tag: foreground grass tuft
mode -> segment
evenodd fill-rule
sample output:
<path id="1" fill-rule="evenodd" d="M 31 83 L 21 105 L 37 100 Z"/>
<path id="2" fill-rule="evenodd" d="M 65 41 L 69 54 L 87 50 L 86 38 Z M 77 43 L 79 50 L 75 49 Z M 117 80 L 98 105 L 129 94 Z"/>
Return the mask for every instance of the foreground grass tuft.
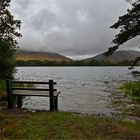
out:
<path id="1" fill-rule="evenodd" d="M 114 118 L 99 118 L 92 116 L 82 116 L 77 114 L 60 112 L 60 113 L 56 112 L 52 113 L 48 112 L 43 112 L 29 113 L 21 112 L 16 111 L 14 114 L 12 110 L 12 112 L 6 112 L 0 113 L 0 139 L 19 139 L 17 140 L 24 139 L 31 139 L 35 140 L 42 139 L 92 139 L 140 139 L 140 121 L 132 122 L 125 121 L 113 119 Z"/>

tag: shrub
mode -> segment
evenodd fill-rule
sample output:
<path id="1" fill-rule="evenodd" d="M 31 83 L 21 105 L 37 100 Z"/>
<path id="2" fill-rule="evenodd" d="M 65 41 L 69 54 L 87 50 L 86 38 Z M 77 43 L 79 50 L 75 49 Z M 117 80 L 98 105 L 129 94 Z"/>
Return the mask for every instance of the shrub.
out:
<path id="1" fill-rule="evenodd" d="M 4 80 L 0 80 L 0 91 L 5 91 L 6 87 L 5 86 L 5 81 Z"/>
<path id="2" fill-rule="evenodd" d="M 127 81 L 127 82 L 123 84 L 120 88 L 124 93 L 125 96 L 131 97 L 135 97 L 140 99 L 140 81 Z"/>

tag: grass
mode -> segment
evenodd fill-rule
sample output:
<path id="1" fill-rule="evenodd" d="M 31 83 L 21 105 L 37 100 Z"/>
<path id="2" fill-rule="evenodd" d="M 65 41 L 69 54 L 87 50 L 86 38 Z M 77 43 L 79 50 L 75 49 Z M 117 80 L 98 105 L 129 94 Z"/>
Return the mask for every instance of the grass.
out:
<path id="1" fill-rule="evenodd" d="M 6 92 L 5 89 L 6 91 L 5 81 L 4 80 L 0 80 L 0 102 L 3 98 L 4 100 L 6 96 Z M 0 103 L 1 105 L 1 101 Z"/>
<path id="2" fill-rule="evenodd" d="M 0 80 L 0 91 L 5 91 L 5 81 L 4 80 Z"/>
<path id="3" fill-rule="evenodd" d="M 124 93 L 124 97 L 125 96 L 129 97 L 133 99 L 137 99 L 140 100 L 140 81 L 127 81 L 127 82 L 123 84 L 120 88 Z"/>
<path id="4" fill-rule="evenodd" d="M 29 139 L 33 140 L 50 139 L 54 140 L 57 139 L 84 139 L 136 139 L 140 139 L 140 121 L 132 122 L 124 121 L 111 118 L 99 118 L 92 116 L 83 116 L 76 114 L 64 112 L 56 112 L 52 113 L 48 112 L 37 112 L 35 113 L 19 111 L 8 111 L 6 112 L 0 113 L 0 139 L 4 139 L 8 140 L 15 139 L 21 140 L 19 139 Z"/>

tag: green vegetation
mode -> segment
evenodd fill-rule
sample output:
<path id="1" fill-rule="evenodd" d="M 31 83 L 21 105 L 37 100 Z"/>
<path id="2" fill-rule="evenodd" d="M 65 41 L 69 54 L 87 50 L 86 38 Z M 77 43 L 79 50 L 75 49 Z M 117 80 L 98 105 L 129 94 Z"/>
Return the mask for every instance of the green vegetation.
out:
<path id="1" fill-rule="evenodd" d="M 19 37 L 21 37 L 21 34 L 17 32 L 17 29 L 20 29 L 21 22 L 19 20 L 15 20 L 13 15 L 10 13 L 9 9 L 11 0 L 1 0 L 0 3 L 0 62 L 1 66 L 0 71 L 0 79 L 9 79 L 13 78 L 14 69 L 15 65 L 14 64 L 15 54 L 17 47 L 17 42 L 16 38 Z"/>
<path id="2" fill-rule="evenodd" d="M 0 104 L 1 106 L 1 101 L 6 99 L 6 88 L 5 81 L 4 80 L 0 80 Z"/>
<path id="3" fill-rule="evenodd" d="M 31 139 L 35 140 L 42 139 L 92 139 L 140 139 L 140 121 L 132 122 L 131 122 L 120 120 L 109 118 L 99 118 L 92 116 L 84 116 L 76 114 L 70 113 L 56 112 L 52 113 L 46 112 L 27 113 L 22 111 L 15 110 L 11 112 L 6 112 L 0 113 L 0 119 L 4 121 L 1 122 L 0 129 L 0 139 Z"/>
<path id="4" fill-rule="evenodd" d="M 113 39 L 113 43 L 114 43 L 118 46 L 119 46 L 131 39 L 132 39 L 140 35 L 140 13 L 139 15 L 140 11 L 140 0 L 136 0 L 132 5 L 132 9 L 128 9 L 126 14 L 123 14 L 125 15 L 119 17 L 118 21 L 113 25 L 112 24 L 111 28 L 116 29 L 120 29 L 120 33 L 119 33 L 116 35 L 114 41 Z"/>
<path id="5" fill-rule="evenodd" d="M 0 40 L 0 62 L 1 66 L 0 71 L 0 79 L 9 79 L 10 77 L 10 79 L 14 76 L 12 76 L 14 72 L 15 63 L 14 60 L 14 54 L 12 49 L 10 48 L 9 47 L 9 43 L 5 42 Z"/>
<path id="6" fill-rule="evenodd" d="M 4 80 L 0 80 L 0 91 L 5 91 L 5 81 Z"/>
<path id="7" fill-rule="evenodd" d="M 5 80 L 0 80 L 0 91 L 5 91 L 6 89 L 6 85 Z M 34 87 L 34 85 L 32 84 L 14 84 L 14 86 L 19 87 Z"/>
<path id="8" fill-rule="evenodd" d="M 111 26 L 111 28 L 115 29 L 119 29 L 120 31 L 115 37 L 112 42 L 113 44 L 114 42 L 115 46 L 109 48 L 107 52 L 105 54 L 106 56 L 110 55 L 116 51 L 120 46 L 130 40 L 139 36 L 140 34 L 140 13 L 139 15 L 140 11 L 140 0 L 134 0 L 136 1 L 131 0 L 127 0 L 127 1 L 132 3 L 132 8 L 127 10 L 127 13 L 122 16 L 119 16 L 119 17 L 118 21 Z"/>
<path id="9" fill-rule="evenodd" d="M 120 62 L 116 63 L 112 63 L 108 61 L 98 61 L 94 60 L 88 61 L 77 60 L 68 62 L 66 61 L 59 62 L 55 61 L 48 61 L 32 60 L 25 61 L 23 60 L 17 60 L 16 62 L 16 66 L 128 66 L 132 65 L 133 61 L 126 61 L 126 60 L 119 63 Z"/>
<path id="10" fill-rule="evenodd" d="M 5 98 L 6 96 L 6 84 L 5 80 L 0 80 L 0 101 L 1 99 L 1 98 Z M 32 84 L 14 84 L 15 87 L 34 87 L 34 85 Z"/>
<path id="11" fill-rule="evenodd" d="M 25 88 L 30 87 L 28 88 L 32 87 L 36 87 L 35 86 L 34 84 L 27 84 L 19 83 L 15 83 L 14 82 L 13 87 L 25 87 L 23 88 L 27 87 Z"/>
<path id="12" fill-rule="evenodd" d="M 124 92 L 125 96 L 129 97 L 133 99 L 140 99 L 140 81 L 127 81 L 127 82 L 123 84 L 120 88 L 123 92 Z"/>

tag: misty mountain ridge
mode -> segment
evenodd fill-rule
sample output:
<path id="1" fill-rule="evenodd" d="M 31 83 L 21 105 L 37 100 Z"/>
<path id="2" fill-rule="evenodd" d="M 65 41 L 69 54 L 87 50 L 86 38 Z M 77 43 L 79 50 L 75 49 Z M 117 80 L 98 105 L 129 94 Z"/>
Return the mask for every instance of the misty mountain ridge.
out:
<path id="1" fill-rule="evenodd" d="M 60 54 L 53 52 L 48 52 L 44 51 L 46 52 L 40 51 L 33 51 L 29 50 L 31 51 L 25 50 L 18 50 L 17 53 L 16 60 L 20 60 L 27 61 L 32 60 L 47 61 L 55 61 L 59 62 L 63 61 L 67 61 L 68 62 L 73 60 L 69 58 Z"/>
<path id="2" fill-rule="evenodd" d="M 58 53 L 47 51 L 43 51 L 29 50 L 19 49 L 18 51 L 17 49 L 17 54 L 58 54 Z"/>
<path id="3" fill-rule="evenodd" d="M 119 63 L 125 61 L 133 61 L 136 59 L 134 58 L 140 57 L 140 53 L 139 51 L 129 50 L 117 50 L 119 51 L 115 51 L 112 55 L 106 56 L 105 57 L 104 53 L 100 54 L 90 58 L 85 59 L 82 61 L 87 61 L 85 62 L 94 60 L 96 61 L 100 61 L 98 62 L 102 61 L 114 63 Z"/>
<path id="4" fill-rule="evenodd" d="M 67 62 L 67 65 L 72 65 L 76 66 L 81 65 L 85 66 L 92 65 L 111 65 L 116 65 L 123 64 L 121 65 L 128 63 L 126 64 L 131 64 L 126 62 L 131 62 L 135 60 L 135 58 L 140 57 L 140 53 L 139 51 L 125 50 L 120 50 L 115 52 L 111 55 L 107 56 L 102 53 L 93 57 L 84 59 L 79 61 L 75 61 L 67 57 L 54 52 L 50 52 L 32 51 L 22 50 L 18 50 L 16 60 L 26 61 L 27 62 L 31 60 L 31 61 L 33 60 L 34 61 L 35 60 L 43 62 L 43 61 L 54 62 L 59 63 L 61 65 L 62 62 Z"/>

